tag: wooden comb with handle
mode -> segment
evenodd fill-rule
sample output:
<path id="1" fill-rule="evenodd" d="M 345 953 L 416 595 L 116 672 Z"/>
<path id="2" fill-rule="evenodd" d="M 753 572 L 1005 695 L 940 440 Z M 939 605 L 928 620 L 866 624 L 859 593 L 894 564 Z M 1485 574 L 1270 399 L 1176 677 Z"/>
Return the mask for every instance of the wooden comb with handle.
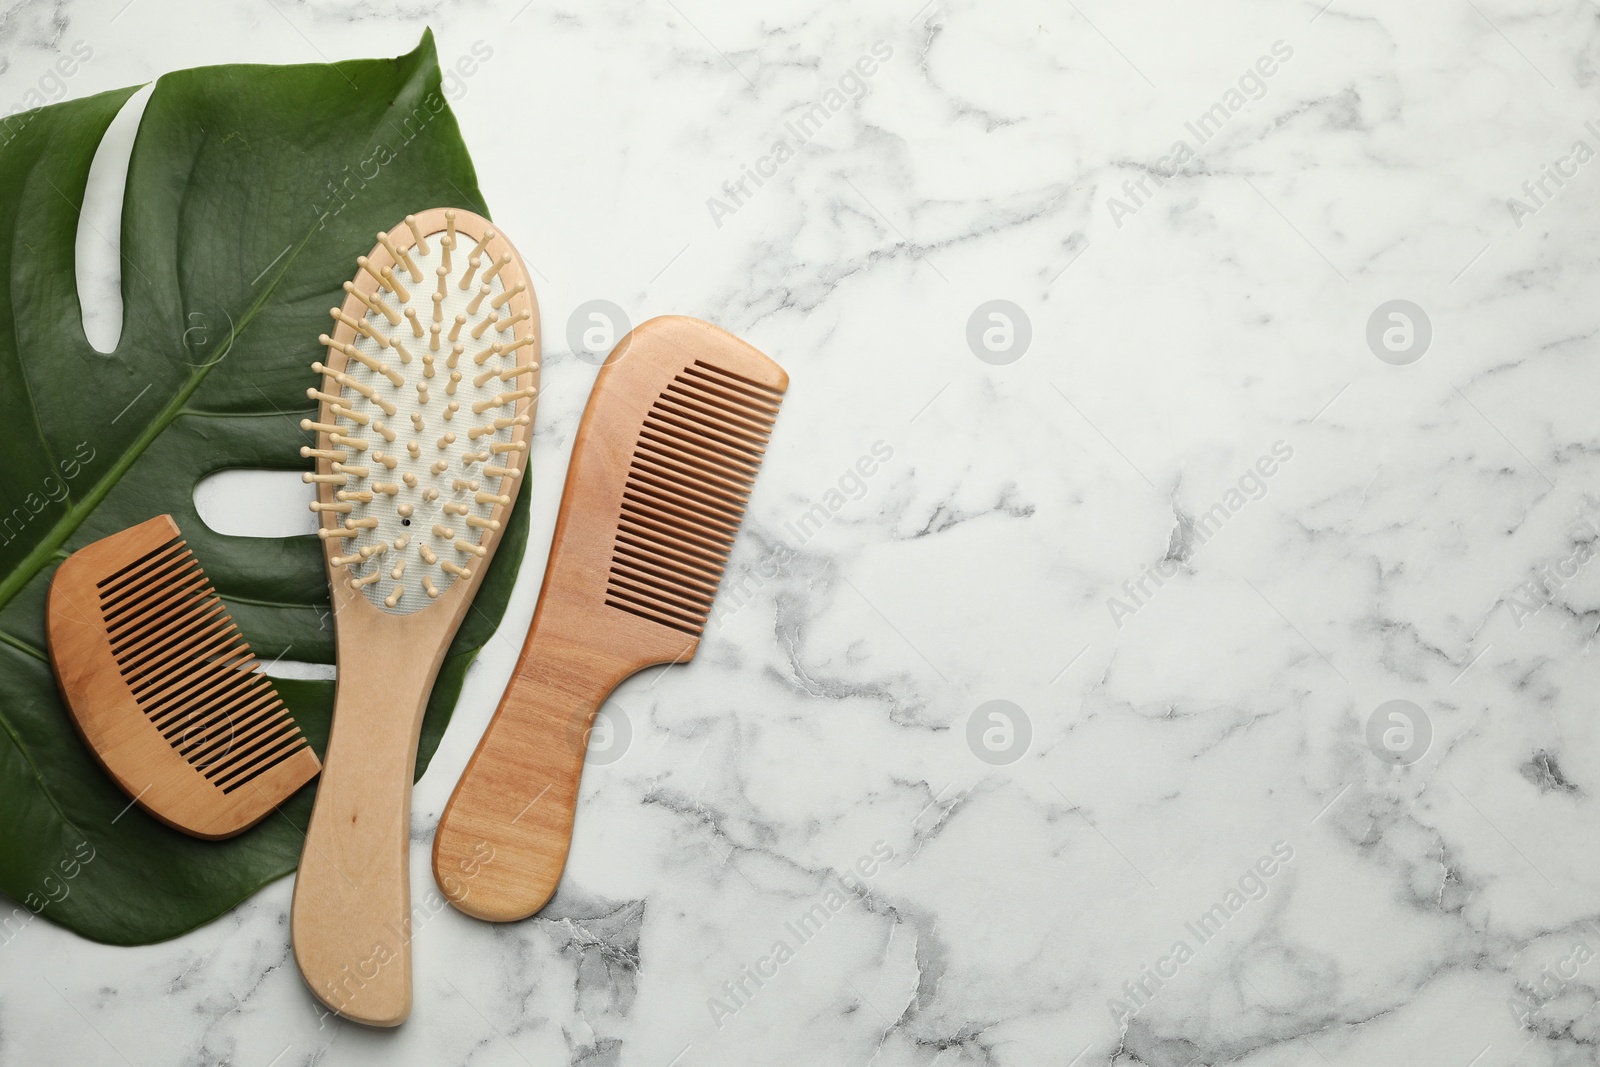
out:
<path id="1" fill-rule="evenodd" d="M 81 548 L 60 565 L 52 579 L 47 612 L 49 650 L 59 686 L 78 732 L 107 773 L 146 813 L 173 828 L 207 840 L 230 837 L 255 824 L 319 772 L 320 763 L 266 676 L 255 670 L 255 658 L 169 515 L 162 515 Z"/>
<path id="2" fill-rule="evenodd" d="M 576 438 L 538 607 L 508 689 L 443 813 L 432 850 L 435 876 L 454 906 L 481 919 L 510 922 L 534 914 L 552 897 L 566 862 L 589 730 L 601 703 L 626 676 L 651 665 L 686 661 L 694 655 L 789 378 L 779 366 L 756 349 L 712 325 L 682 316 L 651 319 L 624 338 L 598 375 Z"/>

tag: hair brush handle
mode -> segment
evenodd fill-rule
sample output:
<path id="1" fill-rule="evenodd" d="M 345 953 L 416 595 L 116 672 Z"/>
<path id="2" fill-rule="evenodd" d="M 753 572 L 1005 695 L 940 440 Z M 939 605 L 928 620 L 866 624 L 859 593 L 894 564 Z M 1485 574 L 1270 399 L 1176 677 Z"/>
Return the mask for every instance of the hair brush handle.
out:
<path id="1" fill-rule="evenodd" d="M 440 887 L 455 907 L 475 917 L 493 921 L 515 921 L 536 913 L 553 896 L 567 860 L 590 729 L 598 709 L 619 681 L 645 665 L 562 638 L 546 620 L 536 620 L 525 643 L 511 681 L 490 724 L 451 797 L 434 838 L 433 865 Z"/>
<path id="2" fill-rule="evenodd" d="M 373 1026 L 396 1026 L 409 1015 L 412 997 L 410 953 L 409 812 L 420 722 L 439 666 L 440 656 L 341 656 L 335 710 L 320 782 L 295 885 L 291 921 L 294 954 L 308 986 L 322 1003 L 344 1017 Z"/>

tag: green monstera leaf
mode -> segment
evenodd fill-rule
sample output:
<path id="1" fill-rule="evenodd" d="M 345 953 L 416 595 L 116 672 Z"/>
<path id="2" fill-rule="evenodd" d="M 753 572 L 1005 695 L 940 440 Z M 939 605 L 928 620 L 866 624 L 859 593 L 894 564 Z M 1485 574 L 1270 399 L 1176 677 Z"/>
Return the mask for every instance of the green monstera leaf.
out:
<path id="1" fill-rule="evenodd" d="M 297 865 L 314 782 L 250 832 L 220 844 L 190 839 L 145 817 L 101 772 L 75 733 L 55 687 L 46 650 L 44 599 L 55 567 L 73 550 L 159 513 L 172 513 L 259 657 L 333 662 L 324 565 L 316 538 L 238 539 L 211 532 L 196 516 L 192 494 L 197 481 L 223 468 L 303 469 L 301 418 L 313 411 L 306 394 L 328 311 L 378 231 L 423 208 L 448 204 L 487 214 L 468 152 L 443 96 L 432 38 L 426 34 L 416 51 L 395 59 L 298 66 L 217 66 L 161 77 L 145 110 L 130 160 L 122 220 L 123 329 L 115 353 L 99 354 L 85 338 L 75 281 L 74 246 L 91 161 L 109 124 L 135 88 L 53 105 L 7 121 L 0 169 L 0 428 L 0 888 L 18 903 L 0 914 L 0 942 L 16 937 L 35 914 L 99 941 L 132 944 L 171 938 L 210 920 Z M 426 715 L 416 772 L 422 773 L 450 716 L 467 669 L 503 614 L 525 545 L 527 493 L 523 496 L 472 611 L 450 649 Z M 279 692 L 319 751 L 326 739 L 333 683 L 283 680 Z"/>

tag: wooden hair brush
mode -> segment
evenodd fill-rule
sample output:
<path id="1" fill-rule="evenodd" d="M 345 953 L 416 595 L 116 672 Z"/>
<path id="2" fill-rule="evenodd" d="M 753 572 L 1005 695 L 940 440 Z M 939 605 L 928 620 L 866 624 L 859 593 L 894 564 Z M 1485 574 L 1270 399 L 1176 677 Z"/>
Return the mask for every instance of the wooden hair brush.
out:
<path id="1" fill-rule="evenodd" d="M 78 732 L 107 773 L 144 811 L 169 826 L 203 839 L 231 837 L 256 823 L 318 773 L 319 762 L 267 678 L 169 515 L 162 515 L 81 548 L 64 561 L 52 578 L 47 613 L 49 649 L 59 686 Z"/>
<path id="2" fill-rule="evenodd" d="M 321 402 L 320 416 L 301 425 L 317 434 L 317 445 L 301 453 L 316 460 L 317 502 L 330 582 L 338 666 L 337 691 L 329 744 L 294 891 L 291 936 L 298 965 L 316 997 L 340 1015 L 371 1025 L 402 1023 L 411 1007 L 411 919 L 408 871 L 410 797 L 421 721 L 442 659 L 484 577 L 521 483 L 538 381 L 538 312 L 526 271 L 511 244 L 483 218 L 466 211 L 435 209 L 407 217 L 360 260 L 342 308 L 334 307 L 325 363 L 312 365 L 324 382 L 307 393 Z"/>
<path id="3" fill-rule="evenodd" d="M 509 922 L 535 913 L 552 897 L 566 861 L 589 730 L 598 707 L 625 677 L 649 665 L 685 661 L 694 655 L 789 379 L 781 367 L 749 345 L 709 324 L 686 317 L 650 319 L 627 336 L 601 369 L 579 428 L 536 614 L 507 691 L 443 813 L 432 850 L 435 877 L 455 907 L 479 918 Z"/>

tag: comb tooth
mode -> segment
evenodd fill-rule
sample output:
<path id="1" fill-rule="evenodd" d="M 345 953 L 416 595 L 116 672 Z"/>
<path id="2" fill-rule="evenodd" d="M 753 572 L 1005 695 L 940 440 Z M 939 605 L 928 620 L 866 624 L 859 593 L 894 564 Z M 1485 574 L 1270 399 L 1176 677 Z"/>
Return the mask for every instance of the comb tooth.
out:
<path id="1" fill-rule="evenodd" d="M 648 434 L 641 434 L 635 454 L 635 461 L 646 467 L 655 469 L 670 477 L 695 481 L 707 493 L 718 497 L 742 509 L 753 486 L 753 479 L 731 476 L 724 470 L 710 466 L 690 455 L 674 450 Z"/>
<path id="2" fill-rule="evenodd" d="M 670 604 L 676 604 L 691 613 L 709 611 L 714 595 L 687 589 L 679 582 L 643 572 L 635 568 L 626 566 L 620 568 L 613 563 L 612 574 L 622 586 L 655 596 Z"/>
<path id="3" fill-rule="evenodd" d="M 607 605 L 690 635 L 699 635 L 705 625 L 774 424 L 781 393 L 729 371 L 697 361 L 675 376 L 657 397 L 646 416 L 631 457 L 619 511 L 606 590 Z"/>
<path id="4" fill-rule="evenodd" d="M 701 603 L 687 602 L 657 587 L 639 585 L 613 572 L 608 579 L 607 592 L 608 598 L 624 599 L 635 604 L 647 605 L 654 610 L 681 623 L 698 627 L 709 612 L 711 603 L 709 599 Z"/>
<path id="5" fill-rule="evenodd" d="M 188 673 L 178 672 L 165 683 L 149 690 L 141 699 L 152 719 L 160 725 L 170 724 L 170 716 L 184 711 L 200 693 L 225 682 L 241 668 L 253 665 L 253 658 L 246 645 L 241 653 L 238 649 L 226 656 L 208 662 Z"/>
<path id="6" fill-rule="evenodd" d="M 309 747 L 309 743 L 302 738 L 302 743 L 284 751 L 275 758 L 261 764 L 243 776 L 232 780 L 229 784 L 222 786 L 223 794 L 228 794 L 254 780 L 278 765 L 288 760 Z"/>
<path id="7" fill-rule="evenodd" d="M 657 494 L 642 494 L 643 487 L 634 482 L 622 495 L 622 509 L 629 517 L 642 522 L 656 523 L 676 537 L 683 537 L 683 547 L 701 552 L 728 552 L 739 529 L 738 520 L 730 520 L 683 506 L 682 502 L 667 501 Z"/>
<path id="8" fill-rule="evenodd" d="M 230 731 L 218 738 L 223 744 L 219 751 L 195 752 L 194 760 L 204 762 L 206 778 L 225 780 L 247 768 L 267 752 L 300 740 L 300 733 L 280 702 L 275 702 L 254 712 L 248 721 L 232 723 Z M 218 748 L 214 741 L 211 749 Z"/>
<path id="9" fill-rule="evenodd" d="M 658 425 L 675 428 L 681 433 L 701 439 L 745 460 L 747 464 L 758 465 L 765 452 L 764 447 L 750 442 L 674 405 L 665 405 L 651 413 Z"/>
<path id="10" fill-rule="evenodd" d="M 689 538 L 670 528 L 653 528 L 633 515 L 621 515 L 619 519 L 618 540 L 630 540 L 642 550 L 653 555 L 666 556 L 709 575 L 713 574 L 720 578 L 724 565 L 725 553 L 694 543 Z"/>
<path id="11" fill-rule="evenodd" d="M 224 647 L 236 636 L 233 623 L 224 610 L 206 623 L 192 626 L 160 648 L 153 651 L 151 657 L 132 669 L 124 668 L 123 672 L 136 696 L 160 683 L 170 673 L 162 669 L 172 665 L 175 660 L 185 659 L 192 662 Z"/>
<path id="12" fill-rule="evenodd" d="M 204 615 L 211 590 L 203 575 L 191 571 L 178 577 L 166 589 L 139 605 L 129 605 L 136 610 L 119 618 L 116 628 L 106 627 L 114 652 L 120 657 L 138 657 L 149 638 L 174 626 Z"/>
<path id="13" fill-rule="evenodd" d="M 693 506 L 693 502 L 667 496 L 649 486 L 637 483 L 624 495 L 624 500 L 633 505 L 636 510 L 647 513 L 661 521 L 683 528 L 685 533 L 699 535 L 701 539 L 730 548 L 737 533 L 740 521 L 739 517 L 731 517 Z"/>
<path id="14" fill-rule="evenodd" d="M 688 508 L 655 495 L 641 492 L 641 487 L 633 485 L 623 494 L 624 509 L 636 515 L 645 515 L 675 530 L 679 535 L 693 537 L 716 546 L 723 551 L 731 550 L 738 523 L 719 522 Z"/>
<path id="15" fill-rule="evenodd" d="M 722 434 L 738 443 L 742 451 L 762 457 L 766 450 L 766 443 L 773 433 L 773 427 L 769 424 L 729 413 L 708 400 L 685 390 L 682 400 L 670 408 L 673 413 L 705 426 L 714 427 Z"/>
<path id="16" fill-rule="evenodd" d="M 679 546 L 683 555 L 691 558 L 694 563 L 673 559 L 670 563 L 677 564 L 701 574 L 720 580 L 722 567 L 719 561 L 725 558 L 725 552 L 709 551 L 705 546 L 688 544 L 680 533 L 669 528 L 652 528 L 639 523 L 630 516 L 624 516 L 619 520 L 618 539 L 625 535 L 633 540 L 635 544 L 645 546 L 641 549 L 651 557 L 662 556 L 662 545 L 669 543 Z"/>
<path id="17" fill-rule="evenodd" d="M 179 751 L 181 755 L 210 779 L 242 757 L 265 737 L 284 731 L 283 707 L 269 688 L 263 699 L 242 710 L 218 712 L 198 736 L 188 735 L 192 740 Z"/>
<path id="18" fill-rule="evenodd" d="M 209 639 L 219 625 L 231 622 L 221 603 L 213 598 L 204 602 L 204 606 L 188 607 L 169 622 L 164 622 L 136 647 L 119 652 L 118 661 L 129 684 L 137 690 L 151 670 L 164 664 L 175 654 L 181 653 L 200 641 Z"/>
<path id="19" fill-rule="evenodd" d="M 698 360 L 683 368 L 682 377 L 700 383 L 732 398 L 743 407 L 763 410 L 775 419 L 781 405 L 783 393 L 768 386 L 756 383 L 750 379 L 713 364 Z"/>
<path id="20" fill-rule="evenodd" d="M 741 492 L 728 487 L 722 480 L 703 475 L 697 477 L 693 472 L 663 460 L 643 450 L 638 450 L 632 466 L 638 470 L 640 478 L 672 485 L 693 484 L 694 488 L 684 492 L 696 494 L 726 515 L 742 517 L 748 498 L 749 486 Z"/>
<path id="21" fill-rule="evenodd" d="M 635 558 L 646 558 L 656 560 L 664 567 L 671 567 L 687 575 L 693 575 L 715 587 L 720 580 L 724 568 L 714 562 L 709 562 L 703 557 L 680 551 L 669 545 L 655 544 L 648 540 L 626 530 L 619 530 L 616 538 L 618 550 Z"/>
<path id="22" fill-rule="evenodd" d="M 679 381 L 706 394 L 720 398 L 728 405 L 744 412 L 751 417 L 764 419 L 768 425 L 775 422 L 779 409 L 778 401 L 759 398 L 741 387 L 709 374 L 698 364 L 685 369 Z"/>
<path id="23" fill-rule="evenodd" d="M 732 533 L 723 529 L 711 527 L 702 522 L 691 519 L 680 509 L 666 508 L 656 501 L 640 498 L 631 487 L 623 496 L 622 511 L 636 521 L 656 525 L 670 536 L 683 538 L 691 543 L 707 546 L 713 552 L 725 552 L 730 549 L 734 539 Z"/>
<path id="24" fill-rule="evenodd" d="M 193 599 L 172 602 L 158 611 L 154 611 L 143 621 L 116 637 L 112 646 L 114 653 L 122 663 L 137 664 L 160 642 L 169 638 L 182 628 L 202 624 L 221 607 L 220 603 L 206 598 L 206 591 L 195 582 L 186 591 Z"/>
<path id="25" fill-rule="evenodd" d="M 248 749 L 235 749 L 231 754 L 237 758 L 216 764 L 206 772 L 206 776 L 226 793 L 259 773 L 258 768 L 262 770 L 305 746 L 306 742 L 299 732 L 281 733 L 255 738 Z"/>
<path id="26" fill-rule="evenodd" d="M 114 630 L 122 626 L 129 617 L 137 615 L 148 605 L 161 599 L 174 584 L 181 584 L 190 570 L 190 558 L 186 551 L 180 554 L 165 556 L 127 577 L 114 593 L 102 594 L 102 603 L 106 605 L 108 627 Z"/>
<path id="27" fill-rule="evenodd" d="M 177 737 L 180 733 L 192 739 L 179 751 L 191 750 L 203 743 L 211 730 L 197 735 L 189 731 L 199 722 L 209 719 L 215 721 L 226 720 L 235 724 L 250 714 L 251 710 L 277 699 L 270 685 L 252 686 L 246 681 L 233 684 L 215 684 L 207 687 L 193 698 L 182 702 L 173 714 L 169 712 L 158 726 L 165 737 L 178 749 Z M 263 676 L 250 672 L 244 678 L 264 680 Z"/>
<path id="28" fill-rule="evenodd" d="M 668 473 L 653 469 L 637 459 L 629 466 L 642 485 L 648 486 L 663 494 L 669 494 L 693 503 L 709 517 L 718 518 L 737 529 L 744 512 L 743 503 L 735 503 L 717 495 L 703 490 L 691 481 L 687 481 Z"/>
<path id="29" fill-rule="evenodd" d="M 297 731 L 295 737 L 290 741 L 285 743 L 273 752 L 262 753 L 251 763 L 239 765 L 236 769 L 218 777 L 214 783 L 220 786 L 225 794 L 244 786 L 275 766 L 290 758 L 302 750 L 309 748 L 309 742 Z"/>
<path id="30" fill-rule="evenodd" d="M 107 576 L 95 584 L 102 599 L 115 594 L 117 589 L 126 583 L 123 580 L 132 576 L 134 572 L 145 569 L 162 559 L 168 558 L 174 553 L 186 553 L 186 543 L 179 538 L 167 542 Z"/>
<path id="31" fill-rule="evenodd" d="M 632 572 L 641 582 L 647 577 L 668 582 L 691 593 L 697 593 L 709 603 L 716 591 L 716 582 L 693 572 L 671 568 L 661 562 L 618 545 L 613 560 L 615 566 L 623 571 Z"/>
<path id="32" fill-rule="evenodd" d="M 759 468 L 759 458 L 752 460 L 712 448 L 695 436 L 663 421 L 646 423 L 641 436 L 675 452 L 691 457 L 707 469 L 744 482 L 752 483 Z"/>
<path id="33" fill-rule="evenodd" d="M 216 723 L 201 741 L 190 745 L 183 754 L 192 763 L 205 765 L 207 777 L 212 777 L 232 762 L 229 757 L 237 757 L 257 746 L 263 740 L 284 732 L 285 722 L 280 716 L 282 704 L 270 690 L 263 695 L 264 702 L 253 705 L 236 714 L 218 715 Z"/>
<path id="34" fill-rule="evenodd" d="M 174 723 L 164 733 L 172 747 L 190 763 L 197 766 L 207 765 L 226 755 L 235 744 L 243 743 L 245 730 L 252 728 L 262 712 L 270 709 L 278 701 L 268 686 L 265 692 L 246 689 L 238 695 L 227 689 L 206 694 L 187 721 Z"/>
<path id="35" fill-rule="evenodd" d="M 231 690 L 237 684 L 236 678 L 247 667 L 253 665 L 253 657 L 236 657 L 211 665 L 197 672 L 192 683 L 182 685 L 155 699 L 146 699 L 142 703 L 152 723 L 169 741 L 181 730 L 183 724 L 190 723 L 208 707 L 213 706 L 218 698 L 215 694 Z"/>
<path id="36" fill-rule="evenodd" d="M 686 373 L 719 382 L 729 389 L 750 398 L 752 402 L 768 406 L 775 414 L 783 396 L 781 391 L 754 381 L 727 368 L 696 359 Z"/>
<path id="37" fill-rule="evenodd" d="M 692 615 L 663 607 L 652 598 L 640 596 L 627 590 L 617 588 L 608 580 L 606 603 L 691 635 L 698 636 L 703 626 L 702 622 Z"/>
<path id="38" fill-rule="evenodd" d="M 253 666 L 254 660 L 247 650 L 242 654 L 236 651 L 186 672 L 181 670 L 173 672 L 165 683 L 148 690 L 139 700 L 153 724 L 170 738 L 176 724 L 192 721 L 196 715 L 217 698 L 213 695 L 232 686 L 241 672 Z"/>
<path id="39" fill-rule="evenodd" d="M 763 451 L 770 432 L 770 427 L 706 402 L 687 388 L 679 390 L 671 403 L 663 405 L 664 409 L 674 411 L 692 420 L 706 424 L 733 440 L 743 442 L 745 447 Z"/>
<path id="40" fill-rule="evenodd" d="M 641 431 L 641 440 L 676 457 L 691 462 L 701 470 L 734 481 L 742 490 L 752 486 L 760 465 L 760 456 L 753 459 L 717 448 L 713 444 L 664 421 L 647 424 Z"/>
<path id="41" fill-rule="evenodd" d="M 145 626 L 155 616 L 171 609 L 190 595 L 196 586 L 208 586 L 204 576 L 186 560 L 181 560 L 152 574 L 150 583 L 133 589 L 124 598 L 104 600 L 107 633 L 114 643 L 124 643 L 128 634 Z"/>
<path id="42" fill-rule="evenodd" d="M 720 568 L 720 562 L 725 556 L 725 550 L 695 543 L 681 531 L 664 524 L 652 524 L 642 520 L 635 514 L 624 514 L 619 517 L 619 529 L 650 546 L 652 553 L 665 544 L 674 545 L 686 555 L 697 558 L 705 569 Z"/>

